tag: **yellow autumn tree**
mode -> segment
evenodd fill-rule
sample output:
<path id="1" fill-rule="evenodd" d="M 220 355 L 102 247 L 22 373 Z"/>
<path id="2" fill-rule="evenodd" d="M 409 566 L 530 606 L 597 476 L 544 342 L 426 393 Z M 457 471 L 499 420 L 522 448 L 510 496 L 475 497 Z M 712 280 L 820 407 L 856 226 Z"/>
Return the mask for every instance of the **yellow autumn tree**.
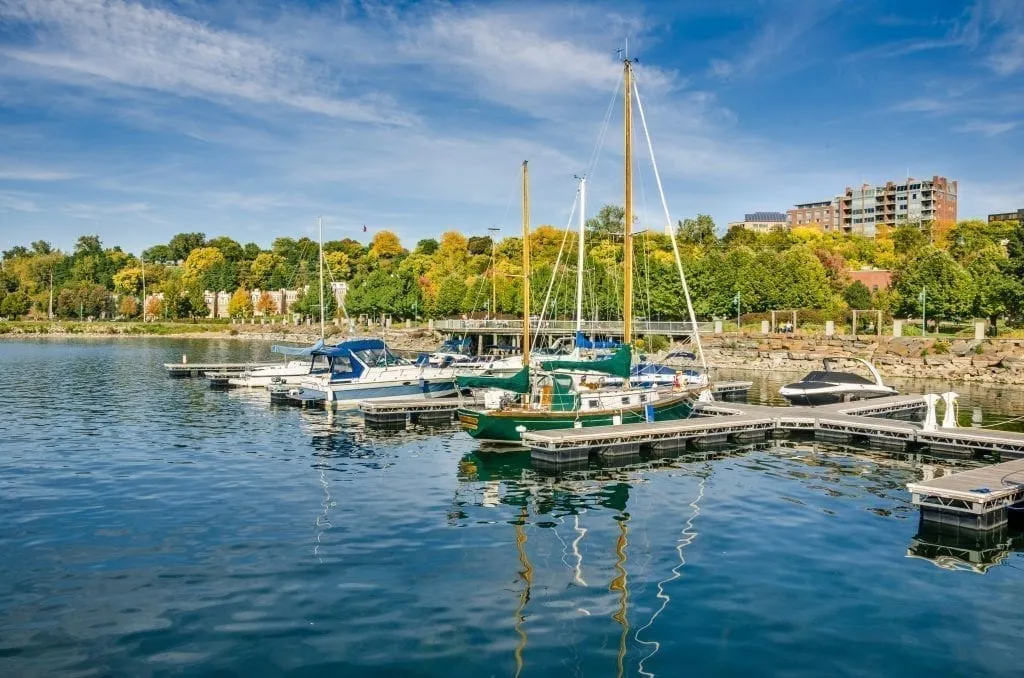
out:
<path id="1" fill-rule="evenodd" d="M 244 318 L 252 315 L 253 310 L 253 306 L 250 293 L 246 290 L 240 288 L 233 293 L 229 301 L 228 308 L 228 313 L 231 318 Z"/>
<path id="2" fill-rule="evenodd" d="M 404 252 L 397 234 L 390 231 L 384 230 L 376 233 L 371 242 L 369 253 L 372 257 L 389 259 L 398 256 Z"/>
<path id="3" fill-rule="evenodd" d="M 204 276 L 215 267 L 223 264 L 227 261 L 220 249 L 213 247 L 201 247 L 191 251 L 184 263 L 182 278 L 183 287 L 191 289 L 202 289 Z"/>

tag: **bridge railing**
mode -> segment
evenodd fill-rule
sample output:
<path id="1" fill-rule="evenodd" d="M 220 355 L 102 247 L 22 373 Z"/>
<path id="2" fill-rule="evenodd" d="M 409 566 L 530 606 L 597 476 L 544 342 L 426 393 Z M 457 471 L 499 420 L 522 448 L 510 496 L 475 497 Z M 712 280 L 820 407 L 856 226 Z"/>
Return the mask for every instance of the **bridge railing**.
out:
<path id="1" fill-rule="evenodd" d="M 485 333 L 492 331 L 505 334 L 522 331 L 522 320 L 516 319 L 505 320 L 497 319 L 488 320 L 468 319 L 443 319 L 434 321 L 434 328 L 441 331 L 458 332 Z M 694 325 L 688 321 L 639 321 L 634 323 L 634 334 L 639 335 L 656 334 L 674 336 L 690 335 L 694 333 Z M 536 319 L 531 321 L 531 330 L 540 333 L 572 334 L 576 328 L 576 320 L 540 320 Z M 583 321 L 582 328 L 585 334 L 622 335 L 624 324 L 620 321 Z M 702 334 L 709 334 L 713 332 L 713 322 L 697 322 L 696 331 Z"/>

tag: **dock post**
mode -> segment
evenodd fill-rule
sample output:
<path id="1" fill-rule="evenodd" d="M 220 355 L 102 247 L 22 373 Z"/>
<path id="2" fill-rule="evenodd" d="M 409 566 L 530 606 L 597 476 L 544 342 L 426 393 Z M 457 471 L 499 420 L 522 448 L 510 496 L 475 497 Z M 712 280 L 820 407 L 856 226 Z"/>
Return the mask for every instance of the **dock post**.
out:
<path id="1" fill-rule="evenodd" d="M 940 398 L 940 396 L 935 394 L 927 394 L 923 396 L 927 407 L 927 411 L 923 426 L 923 431 L 935 431 L 937 428 L 936 405 L 937 402 Z"/>
<path id="2" fill-rule="evenodd" d="M 959 395 L 955 392 L 952 391 L 941 394 L 941 397 L 945 403 L 945 411 L 942 426 L 944 428 L 957 428 L 958 424 L 956 414 L 956 401 Z"/>

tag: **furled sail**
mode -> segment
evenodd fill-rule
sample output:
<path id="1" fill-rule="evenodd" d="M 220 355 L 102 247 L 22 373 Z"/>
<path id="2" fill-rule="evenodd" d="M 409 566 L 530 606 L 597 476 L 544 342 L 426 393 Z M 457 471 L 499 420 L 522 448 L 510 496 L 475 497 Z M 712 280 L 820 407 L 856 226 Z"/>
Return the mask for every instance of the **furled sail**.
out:
<path id="1" fill-rule="evenodd" d="M 563 360 L 556 360 L 546 361 L 541 364 L 542 369 L 548 371 L 561 370 L 581 372 L 597 372 L 617 376 L 627 380 L 630 376 L 631 360 L 631 348 L 628 344 L 624 344 L 610 357 L 605 359 L 585 361 Z"/>
<path id="2" fill-rule="evenodd" d="M 492 388 L 501 389 L 518 393 L 528 393 L 530 389 L 529 368 L 524 366 L 520 371 L 508 376 L 468 375 L 456 377 L 459 388 Z"/>

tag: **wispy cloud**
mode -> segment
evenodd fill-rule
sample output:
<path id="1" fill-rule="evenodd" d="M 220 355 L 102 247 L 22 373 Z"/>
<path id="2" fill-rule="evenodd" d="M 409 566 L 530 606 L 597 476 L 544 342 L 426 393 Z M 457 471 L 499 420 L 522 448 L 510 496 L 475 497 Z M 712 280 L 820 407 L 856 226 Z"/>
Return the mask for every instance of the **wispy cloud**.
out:
<path id="1" fill-rule="evenodd" d="M 977 133 L 990 137 L 1006 133 L 1016 128 L 1017 122 L 1005 121 L 1001 122 L 995 121 L 972 120 L 955 128 L 955 131 L 966 133 Z"/>
<path id="2" fill-rule="evenodd" d="M 0 159 L 0 180 L 31 182 L 47 182 L 60 181 L 77 178 L 80 174 L 64 171 L 38 167 L 12 166 Z"/>
<path id="3" fill-rule="evenodd" d="M 942 113 L 950 110 L 955 106 L 954 102 L 947 100 L 941 100 L 924 97 L 920 97 L 900 102 L 892 106 L 891 110 L 896 112 L 915 113 Z"/>
<path id="4" fill-rule="evenodd" d="M 33 28 L 35 39 L 27 44 L 6 47 L 0 53 L 33 69 L 34 76 L 78 82 L 89 79 L 98 79 L 125 86 L 146 88 L 182 95 L 275 104 L 359 122 L 407 124 L 414 118 L 384 94 L 343 95 L 298 54 L 288 53 L 259 38 L 212 27 L 169 11 L 123 0 L 5 0 L 0 3 L 0 20 Z"/>

